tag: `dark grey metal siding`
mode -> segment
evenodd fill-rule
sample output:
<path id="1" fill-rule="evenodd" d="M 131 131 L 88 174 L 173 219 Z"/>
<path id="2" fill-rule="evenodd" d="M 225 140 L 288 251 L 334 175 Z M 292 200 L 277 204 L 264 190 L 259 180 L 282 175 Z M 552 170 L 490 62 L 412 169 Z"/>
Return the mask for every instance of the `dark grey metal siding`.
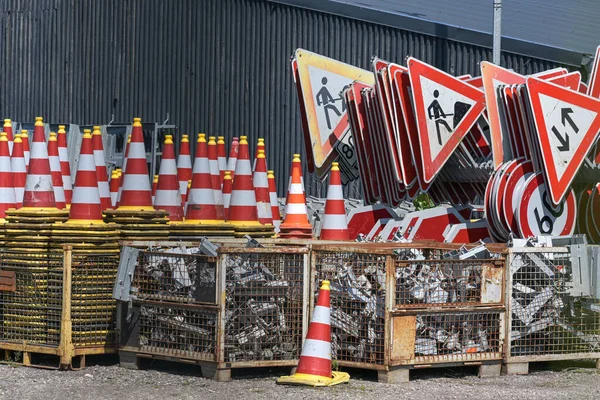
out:
<path id="1" fill-rule="evenodd" d="M 479 74 L 478 62 L 492 59 L 490 50 L 447 40 L 259 0 L 0 0 L 0 116 L 20 121 L 32 121 L 40 114 L 48 122 L 71 122 L 79 124 L 107 124 L 114 115 L 115 121 L 131 121 L 135 115 L 146 121 L 162 122 L 169 113 L 169 121 L 187 133 L 205 132 L 212 135 L 236 136 L 249 135 L 252 153 L 257 136 L 266 138 L 269 167 L 276 170 L 279 194 L 283 195 L 287 186 L 292 153 L 304 150 L 296 95 L 288 59 L 295 49 L 300 47 L 365 68 L 373 55 L 401 63 L 407 55 L 415 56 L 453 74 Z M 523 73 L 533 73 L 556 66 L 548 62 L 504 53 L 503 65 Z M 307 193 L 318 194 L 319 184 L 307 176 Z"/>

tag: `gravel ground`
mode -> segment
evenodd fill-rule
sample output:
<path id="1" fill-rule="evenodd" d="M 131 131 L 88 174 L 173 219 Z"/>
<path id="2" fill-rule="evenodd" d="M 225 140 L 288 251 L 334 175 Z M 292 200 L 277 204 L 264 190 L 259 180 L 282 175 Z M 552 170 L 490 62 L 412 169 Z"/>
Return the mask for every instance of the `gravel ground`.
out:
<path id="1" fill-rule="evenodd" d="M 351 371 L 351 383 L 334 387 L 317 389 L 304 387 L 277 386 L 274 377 L 289 372 L 285 370 L 261 371 L 262 376 L 253 371 L 235 371 L 233 382 L 221 383 L 197 377 L 195 368 L 175 366 L 172 370 L 155 364 L 151 369 L 136 371 L 126 370 L 116 366 L 94 365 L 82 371 L 58 371 L 28 368 L 0 364 L 0 399 L 145 399 L 219 399 L 263 399 L 267 398 L 290 399 L 420 399 L 495 399 L 521 398 L 526 399 L 600 399 L 600 372 L 593 369 L 591 363 L 560 364 L 547 364 L 537 365 L 530 375 L 480 379 L 476 377 L 476 371 L 467 369 L 442 369 L 412 372 L 410 384 L 390 385 L 377 383 L 375 374 L 362 371 Z"/>

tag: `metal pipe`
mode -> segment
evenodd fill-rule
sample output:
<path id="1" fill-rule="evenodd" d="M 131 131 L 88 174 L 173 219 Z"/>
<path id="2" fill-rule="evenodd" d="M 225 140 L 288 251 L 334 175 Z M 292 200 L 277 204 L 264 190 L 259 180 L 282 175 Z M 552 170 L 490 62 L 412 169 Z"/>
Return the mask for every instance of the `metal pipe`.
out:
<path id="1" fill-rule="evenodd" d="M 493 0 L 494 12 L 493 42 L 493 63 L 497 65 L 501 65 L 501 20 L 502 0 Z"/>

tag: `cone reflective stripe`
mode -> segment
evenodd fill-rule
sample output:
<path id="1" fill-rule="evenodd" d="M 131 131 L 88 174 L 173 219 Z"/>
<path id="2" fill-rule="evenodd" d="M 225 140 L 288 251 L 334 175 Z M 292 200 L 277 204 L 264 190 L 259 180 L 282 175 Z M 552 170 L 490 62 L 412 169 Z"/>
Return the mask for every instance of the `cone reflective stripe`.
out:
<path id="1" fill-rule="evenodd" d="M 26 130 L 22 130 L 21 132 L 21 136 L 23 147 L 23 149 L 25 164 L 27 168 L 29 167 L 30 157 L 31 155 L 28 131 Z M 44 137 L 45 139 L 45 134 Z"/>
<path id="2" fill-rule="evenodd" d="M 117 203 L 116 207 L 120 206 L 119 205 L 122 194 L 123 185 L 124 177 L 124 173 L 126 168 L 127 160 L 129 153 L 129 149 L 131 141 L 131 133 L 128 137 L 124 155 L 123 162 L 120 175 L 120 182 L 119 191 L 117 197 Z"/>
<path id="3" fill-rule="evenodd" d="M 223 182 L 223 193 L 224 213 L 225 219 L 228 220 L 228 212 L 230 200 L 232 189 L 233 181 L 231 177 L 231 172 L 229 171 L 225 171 Z"/>
<path id="4" fill-rule="evenodd" d="M 253 176 L 253 181 L 257 206 L 258 221 L 264 225 L 272 225 L 273 220 L 269 191 L 269 185 L 266 164 L 266 160 L 264 154 L 264 149 L 259 149 L 257 155 L 254 175 Z"/>
<path id="5" fill-rule="evenodd" d="M 3 131 L 7 134 L 7 138 L 9 151 L 9 155 L 12 155 L 12 150 L 14 145 L 13 130 L 12 126 L 11 121 L 10 119 L 4 119 Z"/>
<path id="6" fill-rule="evenodd" d="M 114 169 L 111 174 L 111 178 L 109 186 L 110 190 L 111 202 L 111 207 L 116 207 L 118 191 L 119 189 L 119 181 L 120 183 L 119 171 L 118 169 Z"/>
<path id="7" fill-rule="evenodd" d="M 320 239 L 325 240 L 341 240 L 343 241 L 350 240 L 348 227 L 347 225 L 340 170 L 338 162 L 333 162 L 330 174 L 330 178 L 325 206 L 323 221 L 321 229 Z"/>
<path id="8" fill-rule="evenodd" d="M 69 214 L 69 219 L 67 223 L 92 224 L 99 224 L 104 223 L 102 219 L 102 209 L 97 178 L 97 171 L 93 147 L 93 140 L 91 130 L 87 129 L 84 132 L 77 169 L 72 201 Z"/>
<path id="9" fill-rule="evenodd" d="M 56 205 L 48 155 L 45 139 L 44 125 L 41 117 L 37 117 L 35 122 L 30 162 L 28 170 L 23 199 L 23 207 L 32 208 L 55 208 Z"/>
<path id="10" fill-rule="evenodd" d="M 66 201 L 65 197 L 59 158 L 57 137 L 55 132 L 50 132 L 48 143 L 48 159 L 49 161 L 56 206 L 58 209 L 62 209 L 66 208 Z"/>
<path id="11" fill-rule="evenodd" d="M 226 152 L 225 141 L 223 136 L 218 136 L 217 145 L 217 149 L 218 163 L 220 174 L 220 181 L 223 182 L 225 172 L 227 169 L 227 159 Z"/>
<path id="12" fill-rule="evenodd" d="M 307 238 L 312 236 L 312 225 L 309 223 L 303 186 L 301 177 L 302 177 L 300 158 L 300 154 L 294 154 L 294 158 L 292 164 L 292 178 L 287 197 L 284 220 L 280 227 L 280 236 L 287 238 Z"/>
<path id="13" fill-rule="evenodd" d="M 99 126 L 93 126 L 92 139 L 93 152 L 96 168 L 98 185 L 100 196 L 102 210 L 111 209 L 112 207 L 110 195 L 110 191 L 108 181 L 108 177 L 106 165 L 101 131 Z"/>
<path id="14" fill-rule="evenodd" d="M 219 209 L 219 213 L 223 214 L 222 181 L 221 183 L 220 174 L 217 157 L 217 144 L 214 136 L 209 137 L 207 151 L 208 155 L 212 186 L 215 199 L 215 206 Z"/>
<path id="15" fill-rule="evenodd" d="M 219 223 L 224 221 L 224 216 L 221 208 L 221 213 L 215 205 L 215 199 L 212 187 L 212 178 L 210 174 L 210 169 L 207 151 L 207 143 L 204 134 L 199 134 L 196 148 L 191 187 L 189 192 L 185 214 L 185 223 L 191 224 L 196 223 L 200 224 L 205 223 Z"/>
<path id="16" fill-rule="evenodd" d="M 21 136 L 21 134 L 16 134 L 14 140 L 13 152 L 11 159 L 11 168 L 13 177 L 16 200 L 16 207 L 17 209 L 22 207 L 22 203 L 27 176 L 27 172 L 23 152 L 23 146 Z"/>
<path id="17" fill-rule="evenodd" d="M 155 174 L 152 183 L 152 203 L 154 204 L 156 192 L 157 187 L 158 183 L 159 176 Z"/>
<path id="18" fill-rule="evenodd" d="M 175 157 L 174 145 L 171 135 L 166 135 L 162 155 L 157 186 L 154 202 L 154 205 L 157 210 L 163 210 L 169 212 L 169 219 L 172 221 L 183 221 L 183 208 L 181 198 L 177 167 Z"/>
<path id="19" fill-rule="evenodd" d="M 5 211 L 12 208 L 16 208 L 16 198 L 14 186 L 13 176 L 11 168 L 11 162 L 8 137 L 6 131 L 0 133 L 0 221 L 3 221 L 5 216 Z"/>
<path id="20" fill-rule="evenodd" d="M 58 148 L 61 171 L 64 192 L 65 196 L 65 200 L 68 207 L 71 203 L 72 195 L 72 183 L 70 165 L 68 154 L 67 142 L 65 125 L 59 125 L 58 130 Z"/>
<path id="21" fill-rule="evenodd" d="M 190 153 L 190 149 L 189 138 L 187 134 L 183 134 L 181 139 L 179 156 L 177 160 L 178 176 L 181 194 L 182 204 L 185 205 L 187 198 L 188 186 L 188 182 L 192 177 L 192 165 Z"/>
<path id="22" fill-rule="evenodd" d="M 235 225 L 241 226 L 252 225 L 259 225 L 255 195 L 252 177 L 251 164 L 249 156 L 247 137 L 241 136 L 239 143 L 238 157 L 236 163 L 236 167 L 235 174 L 232 174 L 233 180 L 233 184 L 228 213 L 229 222 Z"/>
<path id="23" fill-rule="evenodd" d="M 232 179 L 234 178 L 236 165 L 239 151 L 239 142 L 237 137 L 233 137 L 228 161 L 227 165 L 227 169 L 231 172 Z"/>
<path id="24" fill-rule="evenodd" d="M 124 172 L 123 185 L 119 202 L 119 209 L 154 210 L 152 203 L 152 197 L 150 181 L 148 177 L 148 168 L 146 158 L 146 154 L 142 130 L 141 118 L 134 118 L 131 139 L 129 146 L 129 151 Z"/>
<path id="25" fill-rule="evenodd" d="M 269 192 L 271 209 L 272 217 L 272 223 L 275 228 L 275 232 L 278 233 L 280 224 L 281 224 L 279 207 L 278 202 L 276 186 L 274 171 L 270 170 L 268 172 L 268 176 Z"/>
<path id="26" fill-rule="evenodd" d="M 341 372 L 332 372 L 331 363 L 331 335 L 330 312 L 330 281 L 324 280 L 320 288 L 316 306 L 314 308 L 313 315 L 302 348 L 301 354 L 296 371 L 292 376 L 282 377 L 276 382 L 282 384 L 293 384 L 315 386 L 330 386 L 349 381 L 349 374 Z"/>
<path id="27" fill-rule="evenodd" d="M 256 168 L 257 159 L 256 159 L 260 151 L 262 151 L 265 157 L 265 165 L 267 165 L 266 160 L 266 154 L 264 138 L 258 138 L 257 143 L 256 151 L 255 154 L 255 158 L 253 166 L 253 170 L 257 169 Z"/>

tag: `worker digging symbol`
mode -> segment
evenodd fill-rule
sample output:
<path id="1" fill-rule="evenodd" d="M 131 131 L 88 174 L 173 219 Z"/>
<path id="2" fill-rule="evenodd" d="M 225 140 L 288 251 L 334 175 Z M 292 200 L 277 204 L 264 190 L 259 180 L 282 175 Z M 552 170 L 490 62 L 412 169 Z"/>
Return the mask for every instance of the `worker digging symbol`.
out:
<path id="1" fill-rule="evenodd" d="M 442 145 L 442 137 L 440 127 L 441 124 L 450 135 L 453 131 L 465 115 L 471 106 L 468 104 L 458 101 L 454 103 L 454 114 L 446 114 L 437 99 L 439 96 L 439 91 L 434 89 L 433 95 L 435 99 L 432 102 L 427 109 L 428 118 L 434 120 L 436 128 L 438 141 L 439 145 Z M 453 128 L 447 123 L 446 118 L 453 116 Z"/>
<path id="2" fill-rule="evenodd" d="M 324 76 L 321 81 L 323 86 L 318 92 L 315 98 L 317 102 L 317 106 L 323 106 L 326 118 L 327 124 L 328 129 L 332 129 L 329 113 L 329 111 L 335 112 L 339 118 L 343 115 L 341 114 L 346 111 L 346 107 L 345 102 L 342 96 L 338 98 L 334 99 L 329 91 L 327 87 L 328 79 Z M 334 103 L 337 101 L 342 101 L 342 113 L 340 112 Z"/>

